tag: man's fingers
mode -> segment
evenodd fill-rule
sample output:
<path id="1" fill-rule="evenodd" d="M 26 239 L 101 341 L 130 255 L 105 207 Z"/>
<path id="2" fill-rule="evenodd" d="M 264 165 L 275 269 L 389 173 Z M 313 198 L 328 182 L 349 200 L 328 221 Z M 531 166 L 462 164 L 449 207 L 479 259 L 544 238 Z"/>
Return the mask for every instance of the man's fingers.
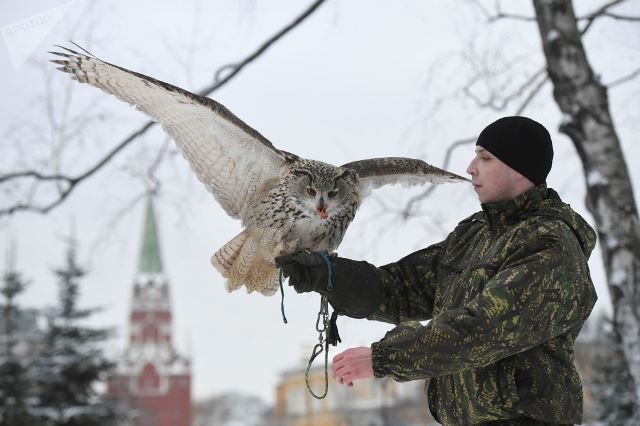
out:
<path id="1" fill-rule="evenodd" d="M 286 265 L 297 264 L 308 266 L 315 266 L 324 263 L 321 257 L 318 255 L 308 251 L 302 251 L 287 255 L 277 256 L 274 260 L 277 266 L 281 267 Z"/>
<path id="2" fill-rule="evenodd" d="M 354 383 L 354 380 L 358 379 L 357 375 L 351 372 L 347 372 L 346 373 L 345 368 L 341 368 L 341 369 L 334 373 L 333 377 L 334 379 L 335 380 L 341 384 L 348 385 L 346 386 L 352 387 Z"/>
<path id="3" fill-rule="evenodd" d="M 342 383 L 349 386 L 353 386 L 353 381 L 354 381 L 356 377 L 352 374 L 350 373 L 348 373 L 341 377 L 341 383 Z"/>
<path id="4" fill-rule="evenodd" d="M 346 361 L 344 358 L 344 351 L 343 353 L 336 355 L 333 359 L 333 361 L 331 367 L 333 377 L 337 379 L 337 375 L 338 371 L 345 367 Z"/>
<path id="5" fill-rule="evenodd" d="M 292 259 L 292 255 L 284 255 L 282 256 L 277 256 L 274 260 L 276 264 L 278 267 L 282 267 L 285 265 L 290 264 L 296 262 Z"/>
<path id="6" fill-rule="evenodd" d="M 332 366 L 332 377 L 337 380 L 343 374 L 346 372 L 345 367 L 346 366 L 338 366 L 336 367 Z"/>
<path id="7" fill-rule="evenodd" d="M 371 361 L 370 348 L 363 347 L 357 348 L 350 348 L 335 356 L 331 368 L 333 378 L 340 383 L 352 387 L 355 381 L 364 378 L 374 377 L 371 365 Z"/>
<path id="8" fill-rule="evenodd" d="M 302 251 L 292 255 L 292 259 L 296 262 L 302 265 L 315 267 L 319 266 L 324 265 L 324 260 L 319 254 L 315 254 L 311 252 L 307 251 Z"/>

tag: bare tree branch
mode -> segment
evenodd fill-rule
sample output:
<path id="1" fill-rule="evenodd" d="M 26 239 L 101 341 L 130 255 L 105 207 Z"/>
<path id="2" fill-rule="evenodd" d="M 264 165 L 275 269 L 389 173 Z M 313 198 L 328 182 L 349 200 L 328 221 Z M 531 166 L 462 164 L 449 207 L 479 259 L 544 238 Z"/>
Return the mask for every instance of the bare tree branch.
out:
<path id="1" fill-rule="evenodd" d="M 432 194 L 436 187 L 436 185 L 432 185 L 421 193 L 411 198 L 407 203 L 406 207 L 402 211 L 402 217 L 405 221 L 414 214 L 413 211 L 414 205 L 420 202 Z M 448 168 L 453 151 L 462 146 L 470 144 L 476 141 L 477 138 L 475 136 L 456 141 L 449 146 L 446 152 L 442 167 L 441 168 L 445 170 Z"/>
<path id="2" fill-rule="evenodd" d="M 605 13 L 601 16 L 608 17 L 618 20 L 627 21 L 640 21 L 640 16 L 628 16 L 616 14 L 608 12 Z"/>
<path id="3" fill-rule="evenodd" d="M 488 18 L 492 15 L 489 11 L 480 1 L 476 0 L 467 0 L 467 1 L 475 6 Z"/>
<path id="4" fill-rule="evenodd" d="M 189 35 L 189 40 L 186 45 L 179 48 L 174 48 L 172 44 L 167 38 L 163 37 L 163 42 L 167 49 L 172 53 L 175 63 L 179 64 L 184 70 L 187 84 L 188 82 L 188 87 L 193 87 L 193 65 L 196 58 L 196 54 L 197 36 L 201 29 L 208 27 L 200 22 L 203 17 L 202 10 L 202 0 L 196 0 L 195 7 L 193 13 L 193 20 L 190 27 L 191 31 Z"/>
<path id="5" fill-rule="evenodd" d="M 533 85 L 539 77 L 545 75 L 545 79 L 542 81 L 546 80 L 546 68 L 542 67 L 528 78 L 521 86 L 505 96 L 497 97 L 495 93 L 491 93 L 488 99 L 484 101 L 471 92 L 471 88 L 472 82 L 463 88 L 463 92 L 473 100 L 474 100 L 479 107 L 484 108 L 490 108 L 496 111 L 504 111 L 510 103 L 513 100 L 522 96 L 526 89 Z M 536 88 L 541 84 L 539 83 L 534 86 L 534 90 L 527 96 L 531 98 L 531 93 L 536 94 L 537 92 Z"/>
<path id="6" fill-rule="evenodd" d="M 140 129 L 132 134 L 93 166 L 83 173 L 75 177 L 57 174 L 46 175 L 35 171 L 29 171 L 10 173 L 0 177 L 0 184 L 13 179 L 28 177 L 41 181 L 48 181 L 61 182 L 67 186 L 58 193 L 58 198 L 45 206 L 39 207 L 30 204 L 20 203 L 5 209 L 0 209 L 0 216 L 12 214 L 19 211 L 30 211 L 45 214 L 61 204 L 66 199 L 79 183 L 85 180 L 102 168 L 106 164 L 120 151 L 132 141 L 144 133 L 156 123 L 154 122 L 148 122 Z"/>
<path id="7" fill-rule="evenodd" d="M 640 68 L 638 68 L 626 76 L 624 76 L 619 78 L 607 84 L 605 84 L 606 87 L 611 88 L 632 80 L 640 75 Z"/>
<path id="8" fill-rule="evenodd" d="M 535 18 L 533 17 L 521 15 L 506 13 L 499 11 L 494 15 L 488 18 L 488 23 L 492 23 L 499 20 L 504 19 L 518 20 L 522 21 L 531 22 L 535 22 Z"/>
<path id="9" fill-rule="evenodd" d="M 485 8 L 483 4 L 475 0 L 470 0 L 470 2 L 480 9 L 486 17 L 488 23 L 493 23 L 499 20 L 506 19 L 517 20 L 529 22 L 536 22 L 536 18 L 532 16 L 528 16 L 515 14 L 507 13 L 502 12 L 501 3 L 498 1 L 495 2 L 495 12 L 490 12 Z"/>
<path id="10" fill-rule="evenodd" d="M 631 21 L 640 21 L 640 17 L 632 16 L 628 16 L 612 13 L 607 10 L 615 6 L 616 6 L 628 0 L 613 0 L 605 4 L 593 12 L 589 13 L 582 17 L 578 17 L 578 21 L 587 21 L 585 27 L 581 30 L 581 34 L 586 33 L 589 28 L 596 19 L 603 17 L 607 17 L 618 20 Z M 495 12 L 491 13 L 480 3 L 476 1 L 471 1 L 485 14 L 488 23 L 493 23 L 500 20 L 506 19 L 523 21 L 528 22 L 536 22 L 536 17 L 502 12 L 500 1 L 496 1 L 495 6 Z"/>
<path id="11" fill-rule="evenodd" d="M 37 206 L 30 203 L 18 203 L 12 206 L 0 210 L 0 217 L 13 214 L 22 211 L 30 211 L 45 214 L 60 205 L 71 193 L 77 186 L 109 163 L 117 154 L 156 124 L 154 121 L 149 121 L 116 146 L 102 158 L 86 171 L 77 176 L 72 176 L 57 174 L 44 174 L 34 170 L 8 173 L 0 176 L 0 184 L 6 184 L 15 179 L 30 178 L 40 181 L 47 181 L 62 182 L 65 188 L 60 187 L 57 198 L 48 204 Z M 291 22 L 269 38 L 247 57 L 235 64 L 224 65 L 221 69 L 232 70 L 222 79 L 219 72 L 215 73 L 216 77 L 213 83 L 197 92 L 200 96 L 207 96 L 227 83 L 248 65 L 259 57 L 270 47 L 311 15 L 326 0 L 317 0 Z"/>
<path id="12" fill-rule="evenodd" d="M 584 28 L 580 30 L 580 35 L 584 35 L 595 21 L 596 19 L 607 15 L 609 8 L 616 6 L 626 1 L 627 0 L 612 0 L 602 6 L 596 10 L 582 17 L 577 17 L 577 22 L 581 21 L 586 20 L 587 22 Z"/>
<path id="13" fill-rule="evenodd" d="M 167 135 L 160 150 L 157 153 L 156 157 L 147 169 L 146 173 L 147 183 L 149 187 L 149 192 L 156 194 L 159 190 L 161 183 L 156 174 L 156 173 L 162 162 L 168 153 L 171 140 L 169 136 Z"/>
<path id="14" fill-rule="evenodd" d="M 521 115 L 526 108 L 549 80 L 548 74 L 545 74 L 545 78 L 540 81 L 533 89 L 525 99 L 519 108 L 516 110 L 515 115 Z"/>
<path id="15" fill-rule="evenodd" d="M 220 68 L 228 68 L 232 70 L 225 78 L 219 78 L 218 72 L 215 73 L 216 77 L 213 85 L 209 88 L 207 88 L 197 94 L 205 95 L 217 89 L 231 79 L 245 67 L 263 53 L 273 44 L 301 23 L 315 11 L 325 0 L 317 0 L 299 16 L 293 21 L 269 39 L 256 50 L 256 51 L 240 62 L 236 64 L 228 64 Z"/>
<path id="16" fill-rule="evenodd" d="M 611 8 L 620 5 L 628 0 L 610 0 L 610 1 L 601 6 L 596 10 L 581 17 L 577 17 L 578 21 L 587 19 L 591 19 L 600 15 L 606 12 Z"/>

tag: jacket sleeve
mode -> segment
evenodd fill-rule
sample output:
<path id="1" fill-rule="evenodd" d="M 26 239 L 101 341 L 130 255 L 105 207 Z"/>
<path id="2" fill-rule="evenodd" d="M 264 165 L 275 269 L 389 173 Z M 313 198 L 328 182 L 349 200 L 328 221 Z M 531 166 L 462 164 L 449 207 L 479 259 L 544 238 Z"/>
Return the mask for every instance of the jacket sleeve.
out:
<path id="1" fill-rule="evenodd" d="M 376 377 L 390 376 L 399 381 L 447 375 L 488 365 L 498 360 L 523 351 L 572 330 L 577 332 L 590 312 L 596 299 L 585 258 L 574 234 L 565 225 L 563 232 L 549 232 L 543 228 L 526 237 L 487 283 L 483 291 L 475 298 L 461 307 L 441 313 L 425 326 L 415 322 L 405 323 L 393 329 L 380 341 L 372 345 L 373 366 Z"/>
<path id="2" fill-rule="evenodd" d="M 378 268 L 382 290 L 382 301 L 377 310 L 369 319 L 397 324 L 404 321 L 413 320 L 426 320 L 432 318 L 434 300 L 436 295 L 437 267 L 445 242 L 441 242 L 413 253 L 394 263 Z"/>

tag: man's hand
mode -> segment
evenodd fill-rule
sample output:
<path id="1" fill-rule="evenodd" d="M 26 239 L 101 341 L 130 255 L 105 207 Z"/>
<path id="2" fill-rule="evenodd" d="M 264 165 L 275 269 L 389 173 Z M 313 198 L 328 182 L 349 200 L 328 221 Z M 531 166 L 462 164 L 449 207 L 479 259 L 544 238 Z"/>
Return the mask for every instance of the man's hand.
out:
<path id="1" fill-rule="evenodd" d="M 340 314 L 349 316 L 353 318 L 365 318 L 374 313 L 382 302 L 383 293 L 381 277 L 376 267 L 366 262 L 341 258 L 334 254 L 329 254 L 328 259 L 331 266 L 328 268 L 322 256 L 316 252 L 302 251 L 291 255 L 275 257 L 275 264 L 282 269 L 283 275 L 289 278 L 289 284 L 299 293 L 314 291 L 327 296 L 329 302 Z M 329 283 L 329 268 L 332 272 L 331 277 L 331 287 Z"/>
<path id="2" fill-rule="evenodd" d="M 354 380 L 369 378 L 373 378 L 374 374 L 372 364 L 372 352 L 370 347 L 358 347 L 348 349 L 334 357 L 332 367 L 332 377 L 340 383 L 349 386 L 353 386 Z"/>
<path id="3" fill-rule="evenodd" d="M 283 275 L 289 279 L 289 285 L 294 287 L 297 293 L 302 293 L 314 291 L 323 294 L 327 292 L 327 279 L 328 271 L 327 266 L 320 254 L 314 253 L 307 251 L 302 251 L 291 255 L 275 257 L 275 262 L 278 267 L 282 268 Z M 335 258 L 335 255 L 330 255 L 330 259 Z"/>

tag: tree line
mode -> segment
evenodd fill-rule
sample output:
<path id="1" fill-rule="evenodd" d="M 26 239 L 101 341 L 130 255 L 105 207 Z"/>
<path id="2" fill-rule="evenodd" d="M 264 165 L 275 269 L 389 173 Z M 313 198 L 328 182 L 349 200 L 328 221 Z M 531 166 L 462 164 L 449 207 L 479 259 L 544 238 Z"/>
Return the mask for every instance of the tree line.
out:
<path id="1" fill-rule="evenodd" d="M 81 309 L 78 305 L 81 279 L 88 273 L 78 263 L 77 247 L 74 239 L 69 239 L 62 264 L 52 271 L 58 286 L 58 299 L 56 305 L 45 309 L 22 308 L 17 301 L 29 285 L 29 281 L 15 267 L 14 255 L 10 253 L 0 286 L 2 317 L 0 332 L 0 425 L 13 426 L 84 426 L 117 424 L 120 415 L 115 401 L 109 400 L 99 388 L 104 386 L 115 364 L 104 355 L 103 345 L 112 332 L 106 328 L 94 328 L 83 325 L 97 309 Z M 37 326 L 36 318 L 44 318 L 44 326 Z"/>

